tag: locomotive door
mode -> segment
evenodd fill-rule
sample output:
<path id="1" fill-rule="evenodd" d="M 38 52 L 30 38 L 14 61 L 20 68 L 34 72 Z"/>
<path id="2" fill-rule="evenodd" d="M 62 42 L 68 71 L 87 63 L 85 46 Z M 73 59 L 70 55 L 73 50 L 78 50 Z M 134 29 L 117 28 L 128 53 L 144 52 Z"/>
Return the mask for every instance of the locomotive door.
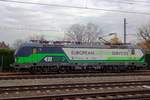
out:
<path id="1" fill-rule="evenodd" d="M 38 57 L 37 52 L 38 52 L 37 48 L 32 48 L 32 54 L 35 56 L 32 57 L 32 61 L 33 63 L 37 63 Z"/>

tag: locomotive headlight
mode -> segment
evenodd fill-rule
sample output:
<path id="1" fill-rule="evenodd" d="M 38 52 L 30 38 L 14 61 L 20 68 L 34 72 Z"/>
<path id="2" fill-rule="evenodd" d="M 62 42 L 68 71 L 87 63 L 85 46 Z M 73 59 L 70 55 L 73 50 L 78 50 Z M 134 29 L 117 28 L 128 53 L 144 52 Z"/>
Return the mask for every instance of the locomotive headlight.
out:
<path id="1" fill-rule="evenodd" d="M 14 62 L 17 62 L 17 58 L 18 60 L 17 56 L 14 60 L 16 61 Z"/>

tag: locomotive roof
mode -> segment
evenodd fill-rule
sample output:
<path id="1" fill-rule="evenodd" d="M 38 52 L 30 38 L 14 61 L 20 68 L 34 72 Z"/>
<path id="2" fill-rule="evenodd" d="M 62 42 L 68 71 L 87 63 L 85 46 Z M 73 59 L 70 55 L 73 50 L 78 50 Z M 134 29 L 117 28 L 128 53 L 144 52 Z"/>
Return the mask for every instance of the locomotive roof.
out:
<path id="1" fill-rule="evenodd" d="M 62 44 L 64 45 L 60 44 L 48 44 L 34 43 L 25 43 L 20 46 L 22 47 L 83 47 L 87 48 L 85 47 L 92 48 L 138 48 L 134 45 L 128 45 L 130 44 L 122 45 L 103 45 L 99 43 L 95 43 L 83 44 Z"/>

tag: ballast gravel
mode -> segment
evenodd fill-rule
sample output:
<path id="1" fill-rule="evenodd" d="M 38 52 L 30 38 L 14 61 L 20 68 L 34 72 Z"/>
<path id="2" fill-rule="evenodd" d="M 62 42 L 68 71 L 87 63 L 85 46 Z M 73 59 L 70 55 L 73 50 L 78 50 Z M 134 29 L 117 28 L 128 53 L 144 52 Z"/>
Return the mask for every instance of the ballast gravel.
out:
<path id="1" fill-rule="evenodd" d="M 0 87 L 11 86 L 16 86 L 31 85 L 43 85 L 58 84 L 67 84 L 82 83 L 93 83 L 108 82 L 121 82 L 136 81 L 150 81 L 150 76 L 118 76 L 120 77 L 116 76 L 114 76 L 108 77 L 110 76 L 106 76 L 102 77 L 86 77 L 70 78 L 55 78 L 39 79 L 23 79 L 7 80 L 0 80 Z"/>

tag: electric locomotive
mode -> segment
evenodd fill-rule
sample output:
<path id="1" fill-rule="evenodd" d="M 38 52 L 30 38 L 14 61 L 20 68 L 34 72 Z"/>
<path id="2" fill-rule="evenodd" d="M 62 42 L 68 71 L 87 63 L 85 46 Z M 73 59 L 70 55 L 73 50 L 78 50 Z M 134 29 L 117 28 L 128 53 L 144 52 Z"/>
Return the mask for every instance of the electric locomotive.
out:
<path id="1" fill-rule="evenodd" d="M 17 69 L 27 69 L 31 72 L 49 73 L 50 72 L 68 73 L 75 72 L 116 72 L 127 71 L 141 69 L 146 67 L 144 50 L 138 48 L 134 46 L 128 44 L 120 45 L 103 45 L 97 42 L 95 43 L 83 43 L 79 42 L 61 41 L 50 42 L 46 41 L 38 41 L 32 40 L 32 42 L 23 44 L 16 50 L 15 55 L 15 62 L 13 66 Z"/>

